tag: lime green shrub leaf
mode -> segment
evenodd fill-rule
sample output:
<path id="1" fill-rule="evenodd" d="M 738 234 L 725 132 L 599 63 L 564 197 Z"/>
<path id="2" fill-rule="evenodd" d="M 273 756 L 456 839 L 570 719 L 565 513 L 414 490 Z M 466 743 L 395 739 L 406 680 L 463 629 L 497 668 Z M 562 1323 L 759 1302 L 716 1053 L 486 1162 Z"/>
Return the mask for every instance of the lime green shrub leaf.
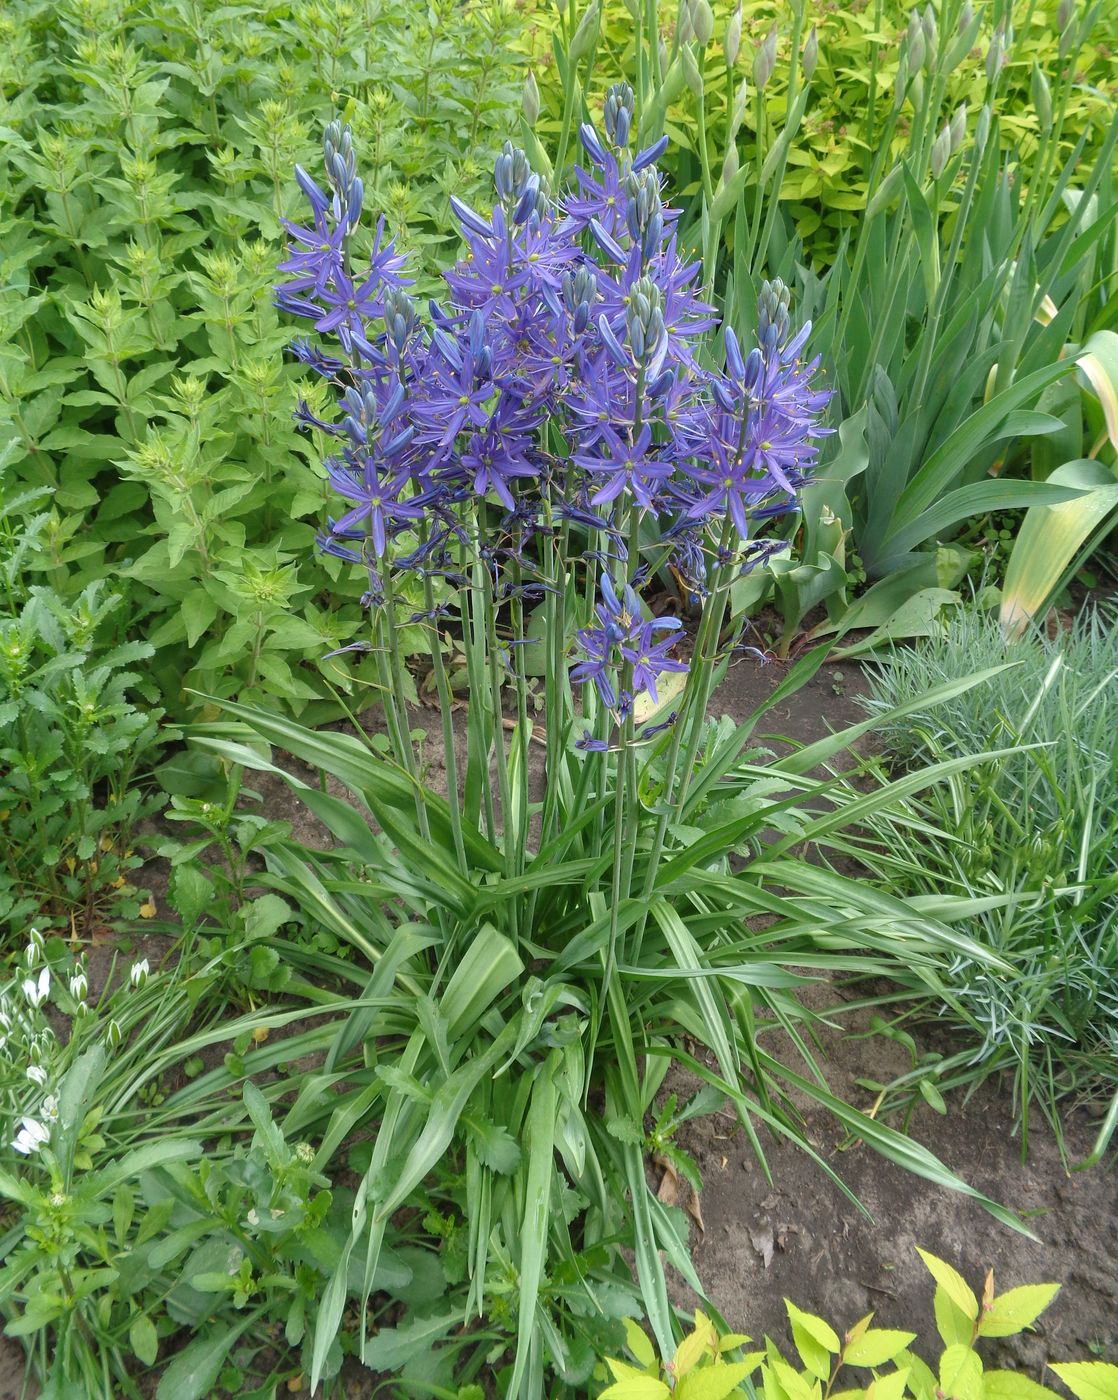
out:
<path id="1" fill-rule="evenodd" d="M 969 1344 L 960 1343 L 947 1346 L 940 1359 L 939 1374 L 941 1392 L 955 1400 L 983 1400 L 983 1370 L 981 1360 Z"/>
<path id="2" fill-rule="evenodd" d="M 844 1352 L 844 1361 L 849 1364 L 867 1367 L 877 1367 L 891 1360 L 908 1347 L 915 1339 L 915 1333 L 889 1329 L 871 1329 L 847 1345 Z"/>
<path id="3" fill-rule="evenodd" d="M 802 1311 L 785 1298 L 785 1305 L 789 1316 L 794 1342 L 806 1369 L 821 1380 L 828 1380 L 831 1369 L 830 1357 L 838 1353 L 841 1348 L 840 1340 L 832 1328 L 822 1319 Z"/>
<path id="4" fill-rule="evenodd" d="M 1050 1368 L 1079 1400 L 1118 1400 L 1118 1365 L 1102 1362 L 1077 1362 L 1054 1364 Z"/>
<path id="5" fill-rule="evenodd" d="M 1017 1287 L 997 1296 L 979 1321 L 979 1335 L 985 1337 L 1004 1337 L 1013 1335 L 1030 1326 L 1051 1302 L 1059 1290 L 1059 1284 L 1040 1284 Z"/>
<path id="6" fill-rule="evenodd" d="M 752 1368 L 746 1363 L 731 1363 L 700 1369 L 689 1374 L 676 1387 L 674 1394 L 676 1400 L 725 1400 L 748 1376 Z"/>
<path id="7" fill-rule="evenodd" d="M 917 1252 L 939 1285 L 955 1305 L 973 1321 L 978 1317 L 979 1307 L 977 1298 L 960 1274 L 951 1266 L 930 1253 L 918 1248 Z"/>
<path id="8" fill-rule="evenodd" d="M 984 1378 L 984 1390 L 985 1400 L 1054 1400 L 1058 1393 L 1040 1384 L 1020 1372 L 999 1370 L 987 1372 Z"/>

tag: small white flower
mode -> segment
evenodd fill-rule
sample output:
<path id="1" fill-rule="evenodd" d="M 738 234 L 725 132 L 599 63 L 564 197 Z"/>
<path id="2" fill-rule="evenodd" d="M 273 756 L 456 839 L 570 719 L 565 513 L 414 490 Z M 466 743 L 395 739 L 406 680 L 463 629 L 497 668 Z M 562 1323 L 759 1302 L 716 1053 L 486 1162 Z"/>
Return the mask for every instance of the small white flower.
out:
<path id="1" fill-rule="evenodd" d="M 255 1208 L 250 1208 L 247 1215 L 248 1225 L 256 1227 L 259 1223 L 259 1217 Z"/>
<path id="2" fill-rule="evenodd" d="M 106 1033 L 106 1039 L 110 1048 L 117 1048 L 122 1042 L 123 1036 L 121 1028 L 118 1022 L 113 1018 L 109 1023 Z"/>
<path id="3" fill-rule="evenodd" d="M 25 966 L 32 971 L 38 963 L 44 951 L 44 942 L 42 936 L 37 929 L 31 928 L 29 936 L 29 942 L 24 955 Z"/>
<path id="4" fill-rule="evenodd" d="M 50 988 L 50 969 L 45 967 L 40 971 L 37 981 L 32 978 L 25 979 L 22 984 L 22 990 L 26 999 L 37 1010 L 49 996 Z"/>
<path id="5" fill-rule="evenodd" d="M 44 1100 L 41 1109 L 44 1116 L 51 1121 L 56 1121 L 58 1117 L 59 1108 L 57 1096 L 51 1095 L 47 1095 Z"/>
<path id="6" fill-rule="evenodd" d="M 42 1089 L 46 1086 L 48 1079 L 47 1071 L 40 1065 L 36 1064 L 30 1064 L 26 1071 L 26 1075 L 29 1080 Z"/>
<path id="7" fill-rule="evenodd" d="M 11 1145 L 17 1151 L 25 1155 L 31 1155 L 36 1152 L 49 1140 L 50 1130 L 34 1119 L 24 1116 L 21 1120 L 21 1126 Z"/>
<path id="8" fill-rule="evenodd" d="M 88 982 L 84 971 L 79 969 L 69 980 L 69 988 L 71 996 L 79 1003 L 84 1002 L 88 989 Z"/>
<path id="9" fill-rule="evenodd" d="M 133 988 L 141 988 L 147 980 L 150 972 L 149 961 L 145 958 L 132 965 L 130 971 L 130 981 Z"/>

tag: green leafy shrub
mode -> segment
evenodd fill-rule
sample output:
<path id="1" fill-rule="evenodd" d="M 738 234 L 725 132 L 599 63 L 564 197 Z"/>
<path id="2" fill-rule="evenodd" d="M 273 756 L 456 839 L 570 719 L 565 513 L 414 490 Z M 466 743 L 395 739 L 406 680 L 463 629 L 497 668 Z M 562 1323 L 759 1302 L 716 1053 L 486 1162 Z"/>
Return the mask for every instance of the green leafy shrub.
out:
<path id="1" fill-rule="evenodd" d="M 221 694 L 280 697 L 297 710 L 326 693 L 315 662 L 349 637 L 360 595 L 337 574 L 328 600 L 304 565 L 325 515 L 320 454 L 292 426 L 297 390 L 281 356 L 288 338 L 270 303 L 284 215 L 293 210 L 286 172 L 313 153 L 308 115 L 340 103 L 373 152 L 368 203 L 390 215 L 423 283 L 449 232 L 449 188 L 472 198 L 490 161 L 493 133 L 519 95 L 518 65 L 509 48 L 520 20 L 501 0 L 431 5 L 220 4 L 167 0 L 145 10 L 111 0 L 18 0 L 0 20 L 0 446 L 11 440 L 21 482 L 52 492 L 40 541 L 23 564 L 69 601 L 95 580 L 107 579 L 155 652 L 146 669 L 175 713 L 190 709 L 186 686 Z M 351 686 L 344 656 L 331 665 L 332 685 Z"/>
<path id="2" fill-rule="evenodd" d="M 695 1328 L 682 1340 L 670 1361 L 658 1362 L 652 1342 L 638 1325 L 627 1321 L 629 1351 L 637 1364 L 608 1361 L 615 1382 L 600 1392 L 600 1400 L 721 1400 L 733 1395 L 753 1397 L 762 1393 L 767 1400 L 818 1400 L 833 1393 L 849 1400 L 940 1400 L 943 1396 L 982 1400 L 1054 1400 L 1060 1393 L 1018 1372 L 985 1368 L 979 1348 L 981 1340 L 1014 1336 L 1031 1327 L 1060 1291 L 1057 1284 L 1023 1285 L 997 1295 L 992 1271 L 986 1275 L 981 1301 L 954 1267 L 922 1250 L 918 1252 L 935 1281 L 935 1317 L 943 1349 L 935 1370 L 913 1350 L 917 1334 L 902 1330 L 872 1327 L 871 1313 L 840 1334 L 823 1319 L 807 1313 L 785 1300 L 798 1363 L 790 1362 L 768 1337 L 763 1348 L 741 1355 L 750 1337 L 721 1333 L 701 1311 L 695 1314 Z M 1118 1367 L 1100 1361 L 1054 1364 L 1050 1368 L 1078 1400 L 1109 1400 L 1118 1393 Z M 867 1370 L 872 1374 L 868 1384 L 860 1379 Z"/>
<path id="3" fill-rule="evenodd" d="M 6 494 L 0 475 L 0 836 L 5 856 L 0 868 L 0 928 L 26 928 L 28 920 L 66 928 L 74 935 L 87 935 L 100 918 L 135 916 L 142 901 L 132 881 L 142 861 L 129 847 L 136 823 L 161 805 L 159 797 L 143 790 L 140 779 L 159 751 L 158 724 L 162 711 L 134 701 L 155 698 L 139 669 L 154 653 L 149 643 L 122 641 L 119 594 L 111 593 L 104 579 L 91 581 L 74 597 L 63 597 L 49 586 L 32 584 L 28 564 L 42 543 L 48 520 L 42 489 Z"/>
<path id="4" fill-rule="evenodd" d="M 1013 1071 L 1017 1104 L 1027 1132 L 1029 1102 L 1036 1100 L 1056 1122 L 1055 1099 L 1074 1089 L 1118 1085 L 1118 877 L 1114 857 L 1118 834 L 1118 634 L 1112 609 L 1087 612 L 1052 639 L 1033 633 L 1017 644 L 1004 643 L 995 615 L 973 609 L 953 614 L 952 623 L 917 649 L 898 650 L 871 673 L 871 708 L 877 715 L 1002 657 L 1012 665 L 932 711 L 915 710 L 901 725 L 887 720 L 881 730 L 889 760 L 913 766 L 1013 749 L 922 795 L 916 815 L 932 824 L 936 834 L 877 830 L 861 856 L 894 891 L 914 895 L 953 892 L 1008 900 L 975 916 L 969 932 L 1013 969 L 990 978 L 965 958 L 956 959 L 945 981 L 945 997 L 930 1008 L 966 1030 L 968 1045 L 938 1065 L 940 1087 L 974 1080 L 1003 1067 Z"/>

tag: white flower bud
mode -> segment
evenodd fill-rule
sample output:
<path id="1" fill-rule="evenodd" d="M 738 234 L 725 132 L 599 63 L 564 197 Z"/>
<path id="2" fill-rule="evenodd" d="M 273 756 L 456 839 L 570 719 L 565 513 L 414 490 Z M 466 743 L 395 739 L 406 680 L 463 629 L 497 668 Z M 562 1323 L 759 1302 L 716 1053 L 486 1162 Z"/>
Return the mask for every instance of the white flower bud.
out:
<path id="1" fill-rule="evenodd" d="M 951 154 L 955 154 L 961 146 L 966 136 L 967 122 L 967 106 L 964 101 L 956 110 L 950 121 Z"/>
<path id="2" fill-rule="evenodd" d="M 702 100 L 704 86 L 702 76 L 699 71 L 694 56 L 689 45 L 684 45 L 680 50 L 686 83 L 698 102 Z"/>
<path id="3" fill-rule="evenodd" d="M 26 1070 L 26 1076 L 29 1081 L 41 1088 L 45 1088 L 48 1081 L 48 1075 L 46 1070 L 41 1065 L 35 1064 L 30 1064 Z"/>
<path id="4" fill-rule="evenodd" d="M 40 972 L 37 980 L 30 978 L 24 980 L 22 984 L 23 994 L 32 1007 L 38 1009 L 46 1000 L 49 995 L 51 975 L 49 968 L 44 967 Z"/>
<path id="5" fill-rule="evenodd" d="M 1041 132 L 1051 127 L 1053 113 L 1050 87 L 1046 75 L 1034 60 L 1031 73 L 1031 95 Z"/>
<path id="6" fill-rule="evenodd" d="M 736 144 L 731 143 L 727 149 L 723 163 L 722 172 L 723 185 L 729 185 L 739 171 L 739 159 Z"/>
<path id="7" fill-rule="evenodd" d="M 130 969 L 130 982 L 132 987 L 136 989 L 142 988 L 148 979 L 150 972 L 149 961 L 145 958 L 132 965 Z"/>

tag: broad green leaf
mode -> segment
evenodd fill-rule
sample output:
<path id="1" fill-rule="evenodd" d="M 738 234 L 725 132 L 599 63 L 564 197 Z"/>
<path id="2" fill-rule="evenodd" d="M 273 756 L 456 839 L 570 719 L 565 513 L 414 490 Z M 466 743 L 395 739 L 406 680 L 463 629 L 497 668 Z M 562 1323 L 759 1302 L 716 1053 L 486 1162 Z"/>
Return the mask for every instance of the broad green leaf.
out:
<path id="1" fill-rule="evenodd" d="M 848 1344 L 843 1353 L 845 1361 L 850 1364 L 873 1368 L 884 1364 L 906 1349 L 915 1338 L 915 1334 L 891 1329 L 869 1329 L 860 1337 Z"/>
<path id="2" fill-rule="evenodd" d="M 725 1363 L 692 1371 L 677 1384 L 674 1394 L 677 1400 L 723 1400 L 737 1390 L 738 1386 L 747 1379 L 754 1368 L 745 1362 Z"/>
<path id="3" fill-rule="evenodd" d="M 1051 1364 L 1050 1368 L 1079 1400 L 1118 1400 L 1118 1365 L 1099 1361 Z"/>
<path id="4" fill-rule="evenodd" d="M 156 1400 L 207 1400 L 213 1393 L 221 1368 L 239 1337 L 254 1319 L 251 1315 L 234 1327 L 221 1328 L 213 1335 L 204 1336 L 188 1344 L 185 1349 L 174 1356 L 161 1376 L 156 1392 Z"/>
<path id="5" fill-rule="evenodd" d="M 1088 380 L 1102 407 L 1107 430 L 1107 435 L 1114 450 L 1118 453 L 1118 333 L 1107 328 L 1094 332 L 1084 345 L 1076 360 L 1078 366 Z"/>
<path id="6" fill-rule="evenodd" d="M 986 1372 L 984 1378 L 984 1392 L 985 1400 L 1057 1400 L 1057 1392 L 1040 1384 L 1021 1372 L 996 1370 Z"/>
<path id="7" fill-rule="evenodd" d="M 865 1390 L 865 1400 L 902 1400 L 909 1377 L 909 1370 L 902 1368 L 875 1378 Z"/>
<path id="8" fill-rule="evenodd" d="M 445 1311 L 431 1316 L 411 1318 L 395 1327 L 384 1328 L 366 1342 L 363 1357 L 364 1364 L 373 1370 L 390 1374 L 399 1372 L 408 1362 L 427 1352 L 439 1341 L 446 1337 L 455 1326 L 462 1324 L 460 1311 Z"/>
<path id="9" fill-rule="evenodd" d="M 829 1379 L 831 1368 L 830 1357 L 840 1351 L 841 1343 L 833 1329 L 822 1319 L 802 1311 L 786 1298 L 784 1302 L 790 1321 L 794 1343 L 806 1368 L 823 1382 Z"/>
<path id="10" fill-rule="evenodd" d="M 977 1319 L 979 1312 L 978 1299 L 960 1274 L 950 1265 L 924 1250 L 917 1248 L 917 1252 L 937 1283 L 960 1311 L 971 1321 Z"/>
<path id="11" fill-rule="evenodd" d="M 158 1351 L 158 1338 L 155 1326 L 148 1315 L 144 1313 L 137 1313 L 129 1328 L 129 1340 L 134 1354 L 145 1366 L 150 1367 L 155 1364 Z"/>
<path id="12" fill-rule="evenodd" d="M 1040 613 L 1084 543 L 1118 508 L 1118 481 L 1112 471 L 1093 459 L 1078 459 L 1054 469 L 1048 481 L 1077 488 L 1082 493 L 1074 499 L 1030 508 L 1021 524 L 1006 570 L 1000 613 L 1002 628 L 1010 638 L 1021 635 L 1031 619 Z"/>
<path id="13" fill-rule="evenodd" d="M 983 1370 L 980 1358 L 969 1344 L 954 1344 L 945 1348 L 940 1358 L 939 1373 L 940 1389 L 954 1400 L 983 1400 Z"/>
<path id="14" fill-rule="evenodd" d="M 647 1369 L 656 1366 L 656 1353 L 651 1341 L 637 1322 L 633 1318 L 627 1317 L 622 1320 L 625 1328 L 627 1347 L 640 1364 Z"/>
<path id="15" fill-rule="evenodd" d="M 1049 1305 L 1059 1291 L 1060 1284 L 1043 1284 L 1017 1287 L 996 1296 L 988 1310 L 984 1312 L 979 1322 L 979 1335 L 986 1337 L 1003 1337 L 1013 1335 L 1030 1326 Z"/>

